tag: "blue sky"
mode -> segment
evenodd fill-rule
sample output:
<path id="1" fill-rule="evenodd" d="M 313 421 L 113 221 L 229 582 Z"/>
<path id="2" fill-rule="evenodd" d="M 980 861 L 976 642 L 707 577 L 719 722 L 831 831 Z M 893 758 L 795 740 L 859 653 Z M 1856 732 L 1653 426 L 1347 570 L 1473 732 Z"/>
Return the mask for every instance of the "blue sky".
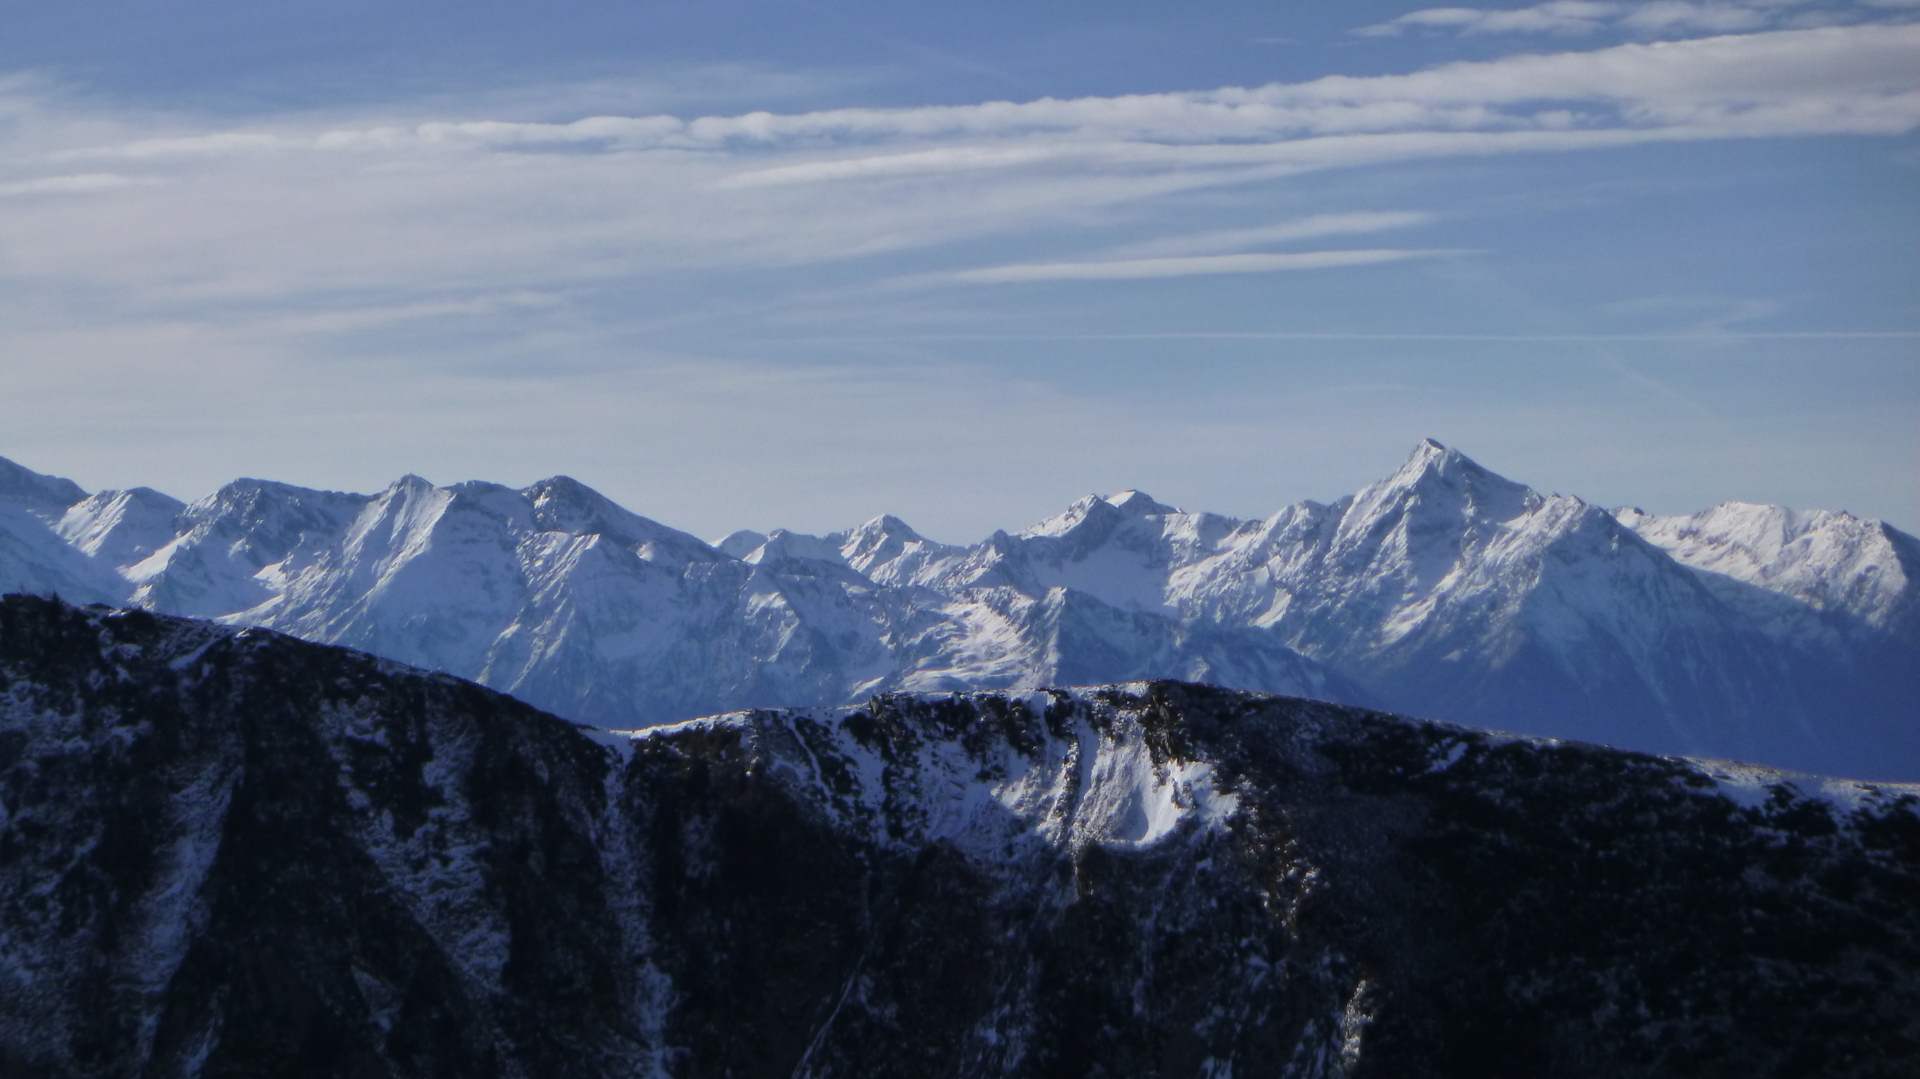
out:
<path id="1" fill-rule="evenodd" d="M 827 530 L 890 510 L 936 537 L 963 541 L 1044 516 L 1082 493 L 1137 485 L 1174 504 L 1255 516 L 1302 497 L 1331 498 L 1388 471 L 1429 434 L 1535 486 L 1672 513 L 1732 498 L 1843 508 L 1920 528 L 1920 2 L 1562 0 L 1526 7 L 1089 4 L 246 4 L 19 5 L 0 48 L 0 454 L 99 487 L 147 483 L 191 499 L 242 472 L 335 488 L 373 489 L 410 470 L 442 482 L 573 474 L 641 512 L 708 535 L 743 526 Z"/>

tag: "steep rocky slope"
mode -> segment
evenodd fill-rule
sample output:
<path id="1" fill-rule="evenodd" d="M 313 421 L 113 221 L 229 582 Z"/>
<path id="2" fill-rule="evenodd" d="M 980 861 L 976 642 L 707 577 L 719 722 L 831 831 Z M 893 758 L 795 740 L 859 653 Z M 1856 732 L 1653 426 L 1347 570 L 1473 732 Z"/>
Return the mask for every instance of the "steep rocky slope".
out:
<path id="1" fill-rule="evenodd" d="M 1020 696 L 882 697 L 852 710 L 741 713 L 615 736 L 576 727 L 473 685 L 275 634 L 13 597 L 0 610 L 0 1073 L 99 1075 L 959 1075 L 1908 1075 L 1920 1062 L 1920 795 L 1914 791 L 1480 733 L 1317 703 L 1163 683 Z"/>

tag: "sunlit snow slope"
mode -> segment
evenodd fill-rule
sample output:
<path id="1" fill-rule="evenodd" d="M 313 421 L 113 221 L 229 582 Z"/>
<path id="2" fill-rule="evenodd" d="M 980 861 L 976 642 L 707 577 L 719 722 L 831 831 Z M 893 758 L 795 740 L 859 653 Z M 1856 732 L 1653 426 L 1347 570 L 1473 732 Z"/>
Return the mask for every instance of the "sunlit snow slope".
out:
<path id="1" fill-rule="evenodd" d="M 1694 517 L 1662 518 L 1532 490 L 1429 440 L 1392 476 L 1332 503 L 1299 502 L 1257 521 L 1180 511 L 1137 491 L 1083 498 L 1044 522 L 966 547 L 930 541 L 891 515 L 830 535 L 738 532 L 713 545 L 631 513 L 564 476 L 518 490 L 479 482 L 440 487 L 412 475 L 371 496 L 317 491 L 242 479 L 189 506 L 147 489 L 93 494 L 9 464 L 0 474 L 0 586 L 270 627 L 470 677 L 582 722 L 628 728 L 736 707 L 843 703 L 880 690 L 1008 689 L 1165 676 L 1391 708 L 1440 718 L 1667 752 L 1704 753 L 1842 773 L 1920 778 L 1920 542 L 1886 525 L 1841 514 L 1730 504 Z"/>

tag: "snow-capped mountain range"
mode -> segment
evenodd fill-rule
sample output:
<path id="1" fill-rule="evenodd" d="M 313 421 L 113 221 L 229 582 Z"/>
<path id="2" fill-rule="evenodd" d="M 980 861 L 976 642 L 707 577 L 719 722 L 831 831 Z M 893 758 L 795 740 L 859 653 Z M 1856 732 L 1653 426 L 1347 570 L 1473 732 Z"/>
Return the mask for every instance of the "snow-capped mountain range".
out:
<path id="1" fill-rule="evenodd" d="M 408 475 L 378 494 L 341 494 L 243 478 L 190 505 L 145 488 L 97 493 L 0 461 L 0 591 L 31 591 L 270 628 L 468 677 L 584 723 L 629 728 L 741 707 L 842 704 L 882 691 L 1005 689 L 1167 677 L 1376 706 L 1477 725 L 1878 778 L 1920 778 L 1920 541 L 1876 520 L 1730 503 L 1691 517 L 1661 517 L 1529 489 L 1429 440 L 1392 476 L 1332 503 L 1300 502 L 1258 521 L 1181 511 L 1137 491 L 1083 498 L 1049 520 L 966 547 L 933 542 L 890 515 L 832 535 L 738 532 L 712 544 L 632 513 L 565 476 L 516 489 L 476 481 L 442 487 Z"/>

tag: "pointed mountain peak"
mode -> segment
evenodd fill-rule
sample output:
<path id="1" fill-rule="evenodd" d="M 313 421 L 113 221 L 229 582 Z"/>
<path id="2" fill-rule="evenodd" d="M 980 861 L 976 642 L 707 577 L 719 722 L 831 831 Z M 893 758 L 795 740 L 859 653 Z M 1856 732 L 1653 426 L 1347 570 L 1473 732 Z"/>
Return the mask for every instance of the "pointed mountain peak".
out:
<path id="1" fill-rule="evenodd" d="M 884 514 L 873 519 L 869 524 L 876 524 L 887 533 L 905 538 L 921 538 L 919 533 L 899 517 L 889 514 Z"/>
<path id="2" fill-rule="evenodd" d="M 1116 508 L 1101 495 L 1090 494 L 1077 499 L 1061 512 L 1022 530 L 1019 534 L 1022 538 L 1061 536 L 1073 530 L 1089 519 L 1101 517 L 1114 517 L 1117 513 Z"/>
<path id="3" fill-rule="evenodd" d="M 1091 494 L 1076 500 L 1064 511 L 1019 532 L 1020 538 L 1065 537 L 1072 535 L 1082 541 L 1094 542 L 1115 530 L 1146 518 L 1181 513 L 1177 508 L 1158 502 L 1144 492 L 1134 489 L 1125 489 L 1107 496 Z"/>
<path id="4" fill-rule="evenodd" d="M 1397 488 L 1425 487 L 1435 484 L 1469 487 L 1489 486 L 1502 489 L 1525 490 L 1525 486 L 1494 473 L 1459 451 L 1427 437 L 1418 444 L 1398 471 L 1385 482 L 1388 487 Z"/>
<path id="5" fill-rule="evenodd" d="M 1126 489 L 1108 496 L 1103 500 L 1108 504 L 1131 516 L 1165 515 L 1179 512 L 1177 508 L 1158 502 L 1145 492 L 1135 489 Z"/>
<path id="6" fill-rule="evenodd" d="M 1426 438 L 1416 445 L 1399 471 L 1401 475 L 1435 472 L 1443 473 L 1464 466 L 1479 469 L 1478 465 L 1458 451 L 1446 446 L 1434 438 Z"/>
<path id="7" fill-rule="evenodd" d="M 870 519 L 852 529 L 831 534 L 824 539 L 837 545 L 842 558 L 863 573 L 879 562 L 899 556 L 909 550 L 933 550 L 946 546 L 926 539 L 900 518 L 888 513 Z"/>
<path id="8" fill-rule="evenodd" d="M 872 543 L 887 540 L 908 542 L 925 539 L 901 518 L 890 514 L 882 514 L 867 520 L 845 534 L 848 542 L 852 544 Z"/>
<path id="9" fill-rule="evenodd" d="M 1431 439 L 1422 440 L 1399 470 L 1389 477 L 1364 488 L 1352 497 L 1342 515 L 1341 532 L 1356 535 L 1369 534 L 1407 512 L 1448 519 L 1471 517 L 1484 520 L 1511 520 L 1538 504 L 1542 497 L 1527 487 L 1490 472 L 1460 452 Z"/>

